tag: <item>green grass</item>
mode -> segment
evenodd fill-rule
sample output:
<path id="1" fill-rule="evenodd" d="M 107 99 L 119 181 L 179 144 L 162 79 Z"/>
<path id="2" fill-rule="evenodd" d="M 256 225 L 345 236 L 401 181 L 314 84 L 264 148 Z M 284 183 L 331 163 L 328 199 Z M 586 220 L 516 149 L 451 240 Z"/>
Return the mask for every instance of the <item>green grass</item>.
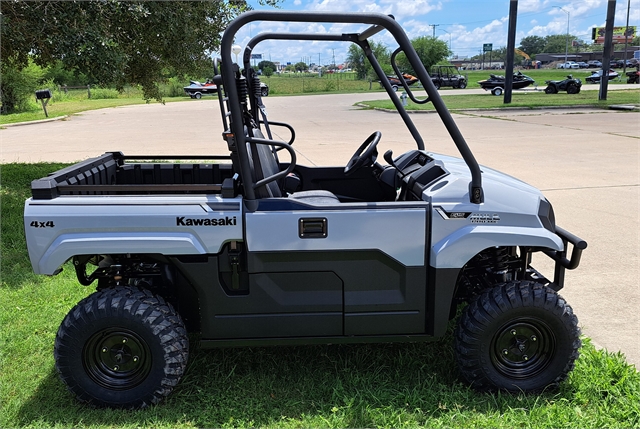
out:
<path id="1" fill-rule="evenodd" d="M 582 91 L 578 94 L 559 93 L 555 94 L 546 94 L 542 91 L 530 92 L 521 92 L 513 91 L 512 96 L 512 102 L 506 106 L 503 102 L 503 96 L 494 96 L 489 93 L 479 94 L 449 96 L 445 98 L 445 104 L 449 110 L 481 109 L 517 107 L 524 108 L 536 108 L 556 106 L 583 106 L 604 107 L 617 104 L 623 104 L 640 105 L 640 90 L 616 90 L 608 93 L 607 100 L 598 101 L 598 91 Z M 371 108 L 396 109 L 390 100 L 372 100 L 357 103 Z M 421 104 L 416 104 L 408 100 L 407 110 L 425 110 L 430 111 L 434 110 L 433 103 Z M 425 97 L 423 90 L 414 94 L 420 99 Z"/>
<path id="2" fill-rule="evenodd" d="M 274 75 L 270 77 L 262 76 L 261 80 L 270 86 L 270 96 L 324 93 L 337 93 L 378 92 L 383 91 L 379 83 L 357 80 L 354 73 L 333 73 L 319 77 L 315 74 L 290 74 Z M 145 103 L 140 89 L 128 88 L 122 93 L 118 94 L 113 90 L 96 88 L 92 90 L 93 97 L 108 97 L 117 96 L 117 98 L 87 99 L 87 90 L 70 90 L 67 95 L 57 90 L 52 91 L 54 96 L 47 107 L 48 115 L 52 118 L 79 113 L 83 111 L 127 105 Z M 0 115 L 0 125 L 46 119 L 45 115 L 40 104 L 32 103 L 29 111 L 7 115 Z M 568 74 L 561 70 L 524 70 L 523 72 L 535 79 L 537 84 L 543 89 L 545 80 L 552 79 L 562 79 Z M 503 70 L 467 71 L 460 72 L 468 76 L 468 88 L 479 88 L 477 81 L 488 78 L 490 73 L 499 74 L 504 74 Z M 165 97 L 164 102 L 185 101 L 192 101 L 186 96 Z M 552 105 L 563 104 L 565 100 L 562 96 L 546 100 Z M 584 78 L 591 73 L 584 70 L 574 70 L 574 76 Z M 165 89 L 165 93 L 176 95 L 180 88 L 176 87 Z M 443 88 L 443 94 L 454 90 L 450 88 Z M 612 80 L 611 85 L 621 83 Z M 495 97 L 494 103 L 498 103 L 499 97 Z M 484 107 L 471 105 L 470 107 Z M 638 94 L 635 101 L 638 103 Z M 620 82 L 626 82 L 625 78 Z"/>
<path id="3" fill-rule="evenodd" d="M 71 115 L 85 111 L 129 105 L 138 104 L 144 104 L 147 102 L 140 97 L 120 97 L 122 98 L 98 99 L 72 99 L 48 103 L 47 108 L 48 117 L 53 118 Z M 5 115 L 0 115 L 0 125 L 47 119 L 41 106 L 39 105 L 29 111 Z M 163 99 L 164 102 L 187 101 L 192 100 L 187 97 L 167 97 Z M 150 103 L 157 103 L 154 100 Z"/>
<path id="4" fill-rule="evenodd" d="M 61 168 L 63 164 L 8 164 L 0 166 L 2 185 L 1 228 L 2 274 L 0 285 L 0 372 L 2 376 L 0 427 L 38 427 L 57 428 L 80 427 L 401 427 L 584 428 L 632 428 L 640 426 L 640 375 L 621 355 L 598 350 L 586 338 L 575 369 L 559 389 L 538 395 L 478 394 L 459 380 L 454 362 L 451 333 L 434 343 L 257 348 L 206 350 L 193 347 L 186 375 L 170 397 L 157 406 L 141 411 L 125 411 L 94 409 L 78 404 L 58 379 L 53 362 L 53 343 L 59 323 L 74 304 L 93 290 L 78 285 L 70 265 L 57 277 L 36 276 L 32 273 L 25 247 L 22 214 L 24 199 L 28 197 L 30 181 Z"/>

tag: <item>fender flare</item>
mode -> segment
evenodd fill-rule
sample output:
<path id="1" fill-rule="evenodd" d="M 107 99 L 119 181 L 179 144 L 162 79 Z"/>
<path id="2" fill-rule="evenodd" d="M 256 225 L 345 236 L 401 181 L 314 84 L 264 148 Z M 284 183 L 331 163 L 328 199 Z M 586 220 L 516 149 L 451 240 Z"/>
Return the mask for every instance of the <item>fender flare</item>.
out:
<path id="1" fill-rule="evenodd" d="M 543 228 L 534 228 L 507 226 L 485 225 L 469 225 L 457 230 L 433 245 L 430 254 L 430 265 L 436 268 L 461 268 L 478 253 L 487 248 L 501 246 L 522 246 L 539 247 L 559 251 L 565 249 L 561 238 L 553 232 Z"/>
<path id="2" fill-rule="evenodd" d="M 159 254 L 172 255 L 207 254 L 205 247 L 196 236 L 188 232 L 125 232 L 106 232 L 104 233 L 69 233 L 58 236 L 51 244 L 39 260 L 31 265 L 38 268 L 36 274 L 54 275 L 62 264 L 75 255 L 110 254 Z"/>

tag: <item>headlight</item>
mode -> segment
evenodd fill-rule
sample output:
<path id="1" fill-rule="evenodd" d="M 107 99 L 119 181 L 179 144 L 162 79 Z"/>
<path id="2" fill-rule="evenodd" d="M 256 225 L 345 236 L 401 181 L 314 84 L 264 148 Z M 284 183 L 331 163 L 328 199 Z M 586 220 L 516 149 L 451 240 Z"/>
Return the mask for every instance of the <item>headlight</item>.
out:
<path id="1" fill-rule="evenodd" d="M 555 217 L 553 209 L 551 205 L 545 198 L 541 198 L 539 207 L 538 216 L 541 222 L 546 229 L 554 233 L 556 232 L 555 227 Z"/>

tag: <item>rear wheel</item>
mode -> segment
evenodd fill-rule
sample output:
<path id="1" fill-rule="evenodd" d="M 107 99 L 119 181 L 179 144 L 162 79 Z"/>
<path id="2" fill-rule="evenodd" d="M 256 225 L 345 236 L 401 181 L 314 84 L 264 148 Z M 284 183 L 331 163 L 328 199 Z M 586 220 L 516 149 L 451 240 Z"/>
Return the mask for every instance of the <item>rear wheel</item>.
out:
<path id="1" fill-rule="evenodd" d="M 540 391 L 565 379 L 574 366 L 581 344 L 577 318 L 568 304 L 553 290 L 541 284 L 527 281 L 503 284 L 484 292 L 471 302 L 462 315 L 456 330 L 456 354 L 461 373 L 477 390 Z"/>
<path id="2" fill-rule="evenodd" d="M 544 91 L 547 94 L 553 94 L 557 93 L 557 89 L 555 86 L 551 85 L 550 85 L 546 87 Z"/>
<path id="3" fill-rule="evenodd" d="M 575 84 L 572 83 L 567 86 L 567 93 L 570 94 L 575 94 L 579 93 L 580 89 L 580 88 Z"/>
<path id="4" fill-rule="evenodd" d="M 263 97 L 267 97 L 269 92 L 269 89 L 265 87 L 261 89 L 261 96 Z"/>
<path id="5" fill-rule="evenodd" d="M 57 334 L 54 351 L 57 369 L 62 380 L 78 399 L 91 405 L 122 408 L 140 408 L 157 403 L 175 387 L 185 370 L 188 356 L 188 338 L 183 322 L 170 304 L 148 291 L 131 288 L 115 288 L 94 293 L 77 304 L 64 319 Z"/>
<path id="6" fill-rule="evenodd" d="M 441 86 L 440 82 L 439 81 L 435 81 L 433 82 L 436 89 L 439 90 Z"/>
<path id="7" fill-rule="evenodd" d="M 491 90 L 492 94 L 496 96 L 501 96 L 503 92 L 503 89 L 500 87 L 496 87 Z"/>
<path id="8" fill-rule="evenodd" d="M 201 99 L 202 95 L 202 94 L 198 92 L 194 94 L 194 97 L 197 99 Z"/>

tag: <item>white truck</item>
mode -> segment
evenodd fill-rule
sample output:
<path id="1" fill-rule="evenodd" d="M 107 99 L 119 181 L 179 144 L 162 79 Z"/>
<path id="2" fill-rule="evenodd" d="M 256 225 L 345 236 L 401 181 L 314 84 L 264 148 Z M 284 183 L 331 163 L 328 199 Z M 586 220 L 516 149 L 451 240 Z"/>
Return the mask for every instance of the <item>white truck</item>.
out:
<path id="1" fill-rule="evenodd" d="M 577 319 L 569 305 L 556 292 L 564 286 L 565 270 L 577 268 L 586 242 L 556 225 L 552 206 L 539 190 L 507 175 L 478 165 L 402 28 L 389 16 L 371 13 L 351 14 L 252 11 L 240 16 L 228 26 L 221 43 L 221 70 L 215 69 L 227 155 L 202 159 L 190 155 L 174 162 L 149 162 L 163 157 L 129 157 L 114 151 L 60 170 L 32 183 L 32 197 L 25 203 L 24 222 L 30 259 L 36 273 L 55 276 L 69 260 L 81 285 L 96 287 L 96 291 L 73 307 L 61 324 L 55 343 L 56 367 L 66 385 L 82 401 L 99 406 L 132 408 L 157 403 L 177 385 L 187 366 L 190 332 L 195 332 L 202 347 L 424 341 L 441 337 L 462 303 L 466 304 L 457 323 L 455 346 L 461 376 L 478 390 L 539 391 L 562 381 L 574 365 L 581 344 Z M 396 157 L 388 150 L 382 163 L 377 162 L 378 130 L 360 145 L 344 167 L 309 167 L 297 163 L 293 127 L 265 116 L 259 81 L 250 64 L 250 52 L 264 39 L 345 41 L 361 46 L 416 142 L 416 148 Z M 462 159 L 430 153 L 370 48 L 367 39 L 381 31 L 388 31 L 411 63 L 428 96 L 420 100 L 406 85 L 404 89 L 415 102 L 432 102 L 460 152 Z M 232 59 L 232 45 L 238 29 L 254 21 L 344 23 L 363 25 L 361 32 L 331 34 L 259 33 L 245 47 L 242 70 Z M 530 266 L 533 253 L 544 253 L 555 261 L 555 273 L 547 277 Z M 273 138 L 275 127 L 288 128 L 292 137 L 286 142 Z M 289 162 L 278 160 L 279 150 L 289 153 Z"/>

